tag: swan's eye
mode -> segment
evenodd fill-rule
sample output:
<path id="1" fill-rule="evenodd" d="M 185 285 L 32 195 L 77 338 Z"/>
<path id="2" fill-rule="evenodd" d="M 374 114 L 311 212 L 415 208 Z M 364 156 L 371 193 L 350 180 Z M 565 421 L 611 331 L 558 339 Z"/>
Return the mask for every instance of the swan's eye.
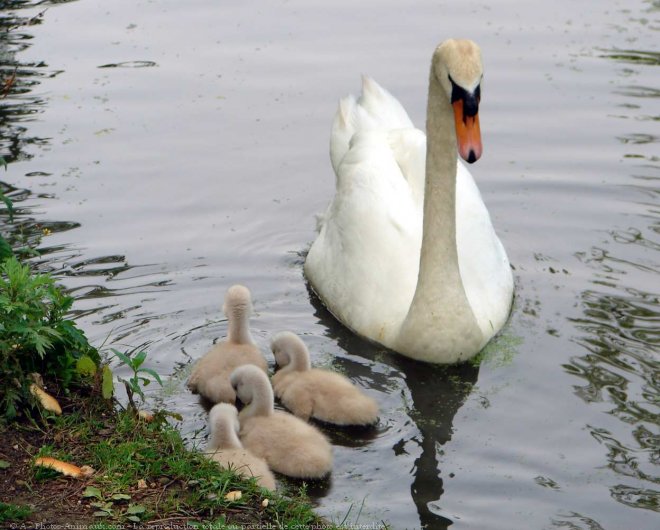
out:
<path id="1" fill-rule="evenodd" d="M 459 100 L 464 99 L 466 91 L 456 83 L 448 73 L 448 78 L 450 82 L 452 87 L 451 102 L 452 104 Z"/>
<path id="2" fill-rule="evenodd" d="M 448 76 L 452 86 L 451 103 L 453 104 L 458 101 L 463 101 L 463 111 L 464 117 L 470 117 L 476 115 L 478 112 L 478 108 L 480 100 L 480 85 L 478 85 L 474 92 L 469 92 L 454 82 L 450 75 Z"/>

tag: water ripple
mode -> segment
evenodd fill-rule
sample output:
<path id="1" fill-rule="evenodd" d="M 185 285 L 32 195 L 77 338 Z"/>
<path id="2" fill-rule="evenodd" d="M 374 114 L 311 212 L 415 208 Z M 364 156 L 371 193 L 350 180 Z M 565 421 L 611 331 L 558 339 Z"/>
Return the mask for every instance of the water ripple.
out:
<path id="1" fill-rule="evenodd" d="M 127 61 L 115 63 L 110 63 L 98 66 L 98 68 L 143 68 L 154 67 L 158 66 L 156 62 L 152 61 L 144 60 L 136 60 L 132 61 Z"/>
<path id="2" fill-rule="evenodd" d="M 656 66 L 660 65 L 660 53 L 658 52 L 638 50 L 615 50 L 599 50 L 603 52 L 600 57 L 626 63 Z"/>

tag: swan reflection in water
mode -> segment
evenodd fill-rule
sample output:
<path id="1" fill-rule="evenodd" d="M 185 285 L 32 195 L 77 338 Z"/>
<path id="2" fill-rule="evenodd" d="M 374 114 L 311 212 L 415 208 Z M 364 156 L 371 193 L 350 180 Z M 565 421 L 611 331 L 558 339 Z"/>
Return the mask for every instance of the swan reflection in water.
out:
<path id="1" fill-rule="evenodd" d="M 329 433 L 333 444 L 357 448 L 377 443 L 379 437 L 386 437 L 390 443 L 384 450 L 391 450 L 389 454 L 380 453 L 373 460 L 374 476 L 365 479 L 387 482 L 392 491 L 382 491 L 378 494 L 394 498 L 401 495 L 401 487 L 410 477 L 410 497 L 416 508 L 421 528 L 445 529 L 454 521 L 433 511 L 433 506 L 444 493 L 446 484 L 443 477 L 439 455 L 444 444 L 451 440 L 455 415 L 465 402 L 478 378 L 479 367 L 468 363 L 457 365 L 434 365 L 411 360 L 361 339 L 339 323 L 308 288 L 315 315 L 327 331 L 326 335 L 334 340 L 348 355 L 361 357 L 382 365 L 383 370 L 373 371 L 369 363 L 361 364 L 338 355 L 333 361 L 334 368 L 353 378 L 368 380 L 381 392 L 392 395 L 391 377 L 395 374 L 405 381 L 409 397 L 403 410 L 387 410 L 381 405 L 381 427 L 384 420 L 393 423 L 394 427 L 386 430 L 338 431 Z M 411 477 L 391 476 L 395 467 L 384 463 L 393 457 L 410 458 L 411 442 L 417 445 L 420 451 L 412 466 Z M 369 485 L 361 482 L 352 487 L 357 490 L 342 492 L 346 496 L 358 499 L 369 493 Z M 328 483 L 318 488 L 311 488 L 307 491 L 313 498 L 329 494 L 332 485 Z M 393 441 L 392 435 L 404 435 Z M 335 469 L 335 481 L 340 477 Z M 414 427 L 406 427 L 412 421 Z"/>

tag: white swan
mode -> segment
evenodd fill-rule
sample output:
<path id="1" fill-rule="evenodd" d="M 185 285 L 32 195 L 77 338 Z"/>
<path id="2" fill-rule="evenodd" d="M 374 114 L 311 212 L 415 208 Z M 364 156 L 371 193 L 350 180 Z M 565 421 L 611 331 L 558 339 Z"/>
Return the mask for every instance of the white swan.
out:
<path id="1" fill-rule="evenodd" d="M 254 455 L 243 447 L 238 437 L 239 428 L 238 413 L 234 406 L 226 403 L 220 403 L 213 406 L 209 413 L 210 437 L 205 455 L 219 464 L 223 468 L 229 469 L 246 478 L 255 477 L 259 485 L 272 491 L 276 489 L 275 478 L 264 460 Z"/>
<path id="2" fill-rule="evenodd" d="M 372 425 L 378 421 L 378 406 L 375 400 L 361 392 L 349 379 L 342 375 L 328 370 L 311 368 L 309 352 L 304 342 L 294 333 L 285 331 L 275 335 L 271 343 L 271 347 L 276 363 L 280 368 L 272 378 L 273 390 L 284 406 L 298 417 L 307 420 L 311 417 L 324 422 L 339 425 Z"/>
<path id="3" fill-rule="evenodd" d="M 245 405 L 239 414 L 240 428 L 239 436 L 244 446 L 254 454 L 266 460 L 270 468 L 277 472 L 291 477 L 312 479 L 321 478 L 329 474 L 332 468 L 332 448 L 323 434 L 313 426 L 286 412 L 273 410 L 273 392 L 267 376 L 259 369 L 249 364 L 236 369 L 231 375 L 231 382 L 238 397 Z"/>
<path id="4" fill-rule="evenodd" d="M 507 321 L 513 294 L 513 278 L 507 255 L 492 226 L 488 213 L 470 173 L 457 159 L 457 150 L 468 163 L 477 160 L 482 152 L 477 111 L 482 77 L 481 53 L 477 45 L 469 40 L 446 40 L 433 53 L 429 85 L 426 136 L 414 127 L 400 103 L 371 79 L 364 78 L 362 96 L 357 100 L 352 96 L 342 99 L 333 124 L 330 152 L 336 175 L 336 195 L 319 222 L 319 233 L 308 254 L 304 268 L 312 288 L 335 317 L 358 334 L 412 358 L 435 363 L 454 363 L 474 356 Z"/>
<path id="5" fill-rule="evenodd" d="M 187 386 L 192 393 L 199 394 L 213 403 L 225 402 L 234 404 L 236 396 L 229 380 L 230 373 L 237 367 L 246 364 L 254 364 L 267 373 L 268 366 L 265 358 L 253 340 L 249 330 L 249 317 L 252 311 L 252 305 L 250 292 L 247 287 L 240 285 L 234 285 L 227 290 L 224 302 L 223 311 L 228 321 L 228 327 L 227 338 L 217 344 L 196 363 L 187 382 Z"/>

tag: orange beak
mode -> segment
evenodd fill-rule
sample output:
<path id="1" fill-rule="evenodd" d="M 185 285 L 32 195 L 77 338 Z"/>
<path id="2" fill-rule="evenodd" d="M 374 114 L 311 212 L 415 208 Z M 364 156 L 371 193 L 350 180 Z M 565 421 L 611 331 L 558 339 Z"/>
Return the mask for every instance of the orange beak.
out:
<path id="1" fill-rule="evenodd" d="M 478 114 L 471 116 L 465 116 L 464 111 L 464 103 L 461 98 L 452 103 L 454 113 L 456 134 L 459 154 L 463 159 L 469 163 L 473 163 L 481 157 L 483 149 L 481 139 Z"/>

